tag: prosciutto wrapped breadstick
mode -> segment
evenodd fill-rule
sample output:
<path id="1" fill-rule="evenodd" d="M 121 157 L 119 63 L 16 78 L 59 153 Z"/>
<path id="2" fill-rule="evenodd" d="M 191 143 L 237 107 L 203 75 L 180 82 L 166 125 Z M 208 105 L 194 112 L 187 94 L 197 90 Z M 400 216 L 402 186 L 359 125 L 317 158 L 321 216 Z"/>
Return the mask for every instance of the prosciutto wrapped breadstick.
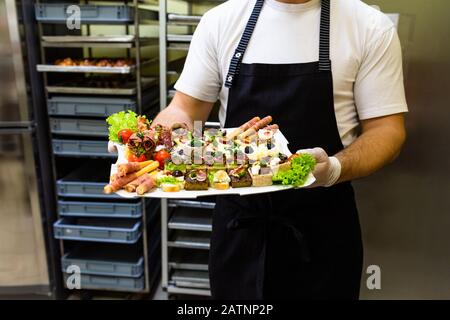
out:
<path id="1" fill-rule="evenodd" d="M 154 188 L 156 187 L 156 182 L 154 178 L 148 175 L 145 176 L 149 177 L 143 181 L 137 188 L 136 191 L 138 195 L 142 195 L 148 192 Z"/>
<path id="2" fill-rule="evenodd" d="M 127 192 L 135 192 L 138 186 L 142 184 L 144 182 L 149 178 L 149 175 L 147 174 L 144 175 L 134 180 L 127 184 L 124 188 Z"/>
<path id="3" fill-rule="evenodd" d="M 150 164 L 151 164 L 152 160 L 148 160 L 150 161 L 138 162 L 131 162 L 124 164 L 120 164 L 118 165 L 117 174 L 118 177 L 123 177 L 128 174 L 131 173 L 138 171 L 143 168 Z"/>
<path id="4" fill-rule="evenodd" d="M 155 170 L 159 167 L 159 163 L 156 161 L 152 161 L 152 163 L 140 170 L 136 172 L 130 174 L 123 177 L 119 177 L 104 187 L 104 193 L 106 194 L 110 194 L 119 190 L 129 183 L 145 174 Z"/>
<path id="5" fill-rule="evenodd" d="M 272 117 L 270 116 L 268 116 L 258 121 L 249 128 L 244 132 L 239 135 L 240 140 L 241 139 L 245 139 L 243 138 L 253 135 L 254 133 L 255 135 L 258 130 L 263 128 L 267 126 L 272 122 Z"/>
<path id="6" fill-rule="evenodd" d="M 254 118 L 245 123 L 235 130 L 229 134 L 227 136 L 228 139 L 233 139 L 247 130 L 259 121 L 260 121 L 260 118 L 258 117 L 254 117 Z"/>

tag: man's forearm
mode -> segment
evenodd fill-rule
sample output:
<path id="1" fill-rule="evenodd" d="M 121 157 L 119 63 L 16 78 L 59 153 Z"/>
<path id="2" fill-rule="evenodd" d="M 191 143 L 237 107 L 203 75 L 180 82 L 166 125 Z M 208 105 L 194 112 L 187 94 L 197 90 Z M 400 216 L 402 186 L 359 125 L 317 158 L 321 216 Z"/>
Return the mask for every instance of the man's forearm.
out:
<path id="1" fill-rule="evenodd" d="M 342 166 L 341 175 L 338 182 L 348 181 L 368 176 L 393 161 L 398 155 L 406 139 L 406 135 L 403 124 L 403 119 L 401 125 L 389 125 L 389 123 L 381 126 L 376 126 L 370 127 L 366 130 L 347 148 L 340 152 L 336 155 Z"/>

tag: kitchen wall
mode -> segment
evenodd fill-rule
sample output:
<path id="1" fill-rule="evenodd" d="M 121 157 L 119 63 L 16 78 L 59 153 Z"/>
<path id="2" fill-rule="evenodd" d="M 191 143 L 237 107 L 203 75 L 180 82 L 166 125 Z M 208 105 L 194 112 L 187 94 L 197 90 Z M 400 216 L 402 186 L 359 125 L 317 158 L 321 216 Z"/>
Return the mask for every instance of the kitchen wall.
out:
<path id="1" fill-rule="evenodd" d="M 448 16 L 450 9 L 450 0 L 371 0 L 366 2 L 380 6 L 384 13 L 400 13 L 399 32 L 403 48 L 406 91 L 410 112 L 407 118 L 408 140 L 402 153 L 396 162 L 368 179 L 355 182 L 366 251 L 365 256 L 365 266 L 378 265 L 381 269 L 381 290 L 369 290 L 366 286 L 367 275 L 364 275 L 362 283 L 362 299 L 450 299 L 450 151 L 448 141 L 450 134 L 450 20 Z"/>

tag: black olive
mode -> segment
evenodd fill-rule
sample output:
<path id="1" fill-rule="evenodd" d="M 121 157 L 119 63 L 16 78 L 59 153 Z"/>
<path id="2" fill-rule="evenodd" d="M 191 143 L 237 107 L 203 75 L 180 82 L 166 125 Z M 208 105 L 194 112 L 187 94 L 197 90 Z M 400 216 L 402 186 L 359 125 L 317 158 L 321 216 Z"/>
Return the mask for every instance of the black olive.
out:
<path id="1" fill-rule="evenodd" d="M 179 155 L 183 155 L 184 154 L 184 150 L 182 149 L 181 148 L 178 152 Z"/>
<path id="2" fill-rule="evenodd" d="M 248 154 L 249 154 L 253 153 L 253 148 L 250 146 L 246 146 L 244 150 L 245 153 Z"/>
<path id="3" fill-rule="evenodd" d="M 180 170 L 175 170 L 174 172 L 173 170 L 172 176 L 176 177 L 180 177 L 184 175 L 183 174 Z"/>
<path id="4" fill-rule="evenodd" d="M 268 150 L 270 150 L 275 147 L 270 140 L 268 143 L 267 141 L 267 146 Z"/>

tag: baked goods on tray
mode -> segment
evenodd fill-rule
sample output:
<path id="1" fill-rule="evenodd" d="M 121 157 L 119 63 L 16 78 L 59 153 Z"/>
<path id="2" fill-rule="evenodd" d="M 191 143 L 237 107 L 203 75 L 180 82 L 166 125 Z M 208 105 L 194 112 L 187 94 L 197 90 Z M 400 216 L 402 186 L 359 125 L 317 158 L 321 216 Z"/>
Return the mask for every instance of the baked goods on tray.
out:
<path id="1" fill-rule="evenodd" d="M 135 63 L 134 59 L 120 58 L 110 58 L 88 59 L 73 59 L 69 57 L 63 59 L 59 59 L 55 61 L 55 65 L 60 66 L 79 66 L 102 67 L 125 67 L 133 65 Z"/>

